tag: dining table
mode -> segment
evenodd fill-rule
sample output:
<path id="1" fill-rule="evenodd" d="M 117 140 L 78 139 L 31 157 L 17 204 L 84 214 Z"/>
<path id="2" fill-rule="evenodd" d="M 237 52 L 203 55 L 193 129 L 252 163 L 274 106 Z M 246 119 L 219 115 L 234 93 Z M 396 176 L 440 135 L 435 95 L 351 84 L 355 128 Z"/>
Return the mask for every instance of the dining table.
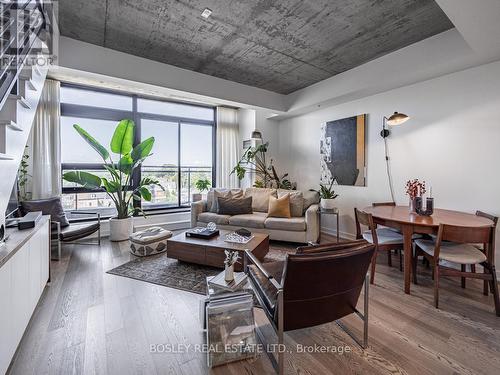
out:
<path id="1" fill-rule="evenodd" d="M 367 207 L 362 210 L 372 215 L 375 224 L 396 229 L 400 231 L 403 236 L 404 266 L 404 293 L 410 294 L 411 275 L 413 254 L 412 243 L 412 239 L 415 234 L 432 234 L 437 235 L 438 229 L 440 224 L 470 227 L 483 227 L 488 226 L 495 227 L 493 221 L 483 217 L 474 214 L 451 210 L 436 208 L 431 216 L 424 216 L 410 211 L 409 206 L 383 206 Z M 491 263 L 494 264 L 494 237 L 488 245 L 487 254 Z"/>

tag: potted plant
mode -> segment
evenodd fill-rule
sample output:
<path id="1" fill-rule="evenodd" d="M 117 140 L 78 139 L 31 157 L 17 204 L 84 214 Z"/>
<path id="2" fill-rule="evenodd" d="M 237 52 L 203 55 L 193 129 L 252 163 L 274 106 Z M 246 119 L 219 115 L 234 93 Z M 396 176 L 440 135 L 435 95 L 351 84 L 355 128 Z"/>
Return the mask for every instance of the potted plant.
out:
<path id="1" fill-rule="evenodd" d="M 419 179 L 414 179 L 406 181 L 406 193 L 409 197 L 409 209 L 410 213 L 416 213 L 416 197 L 422 197 L 426 192 L 426 185 L 425 181 L 419 181 Z"/>
<path id="2" fill-rule="evenodd" d="M 134 147 L 135 125 L 132 120 L 124 119 L 118 123 L 110 143 L 110 151 L 118 155 L 118 161 L 113 161 L 111 153 L 94 138 L 76 123 L 73 127 L 83 138 L 102 158 L 104 162 L 104 167 L 109 174 L 109 178 L 82 171 L 71 171 L 63 174 L 63 179 L 90 189 L 103 189 L 115 204 L 117 212 L 116 217 L 110 218 L 110 241 L 117 241 L 127 240 L 133 231 L 133 214 L 137 211 L 144 212 L 139 208 L 134 208 L 132 202 L 142 198 L 147 201 L 151 201 L 151 194 L 150 187 L 156 185 L 163 189 L 158 180 L 150 177 L 143 177 L 135 189 L 130 190 L 131 178 L 134 172 L 151 153 L 154 143 L 154 137 L 150 137 Z"/>
<path id="3" fill-rule="evenodd" d="M 199 193 L 193 193 L 192 196 L 192 202 L 196 202 L 202 200 L 202 193 L 205 191 L 209 192 L 208 191 L 212 185 L 210 180 L 205 178 L 206 179 L 200 179 L 195 182 L 195 186 Z"/>
<path id="4" fill-rule="evenodd" d="M 333 184 L 334 186 L 335 179 L 332 179 L 330 184 L 329 185 L 325 184 L 320 184 L 320 188 L 319 191 L 313 190 L 311 191 L 316 191 L 320 196 L 320 207 L 323 209 L 331 209 L 335 208 L 335 204 L 334 202 L 335 200 L 338 196 L 333 189 Z"/>

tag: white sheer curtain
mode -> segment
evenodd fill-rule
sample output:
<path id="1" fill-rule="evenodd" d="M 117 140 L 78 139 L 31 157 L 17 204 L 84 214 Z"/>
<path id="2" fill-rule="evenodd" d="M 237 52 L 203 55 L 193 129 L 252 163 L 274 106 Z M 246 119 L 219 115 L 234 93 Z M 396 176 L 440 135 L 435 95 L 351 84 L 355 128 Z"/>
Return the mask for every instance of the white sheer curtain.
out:
<path id="1" fill-rule="evenodd" d="M 31 185 L 32 199 L 37 199 L 48 198 L 61 195 L 62 190 L 61 181 L 60 120 L 60 82 L 52 80 L 46 80 L 44 86 L 33 124 L 27 152 L 30 156 L 28 161 L 32 172 Z"/>
<path id="2" fill-rule="evenodd" d="M 235 188 L 239 186 L 239 182 L 236 175 L 230 173 L 238 161 L 238 148 L 239 136 L 238 111 L 235 109 L 224 107 L 217 107 L 217 146 L 216 169 L 216 183 L 217 187 L 230 188 Z"/>

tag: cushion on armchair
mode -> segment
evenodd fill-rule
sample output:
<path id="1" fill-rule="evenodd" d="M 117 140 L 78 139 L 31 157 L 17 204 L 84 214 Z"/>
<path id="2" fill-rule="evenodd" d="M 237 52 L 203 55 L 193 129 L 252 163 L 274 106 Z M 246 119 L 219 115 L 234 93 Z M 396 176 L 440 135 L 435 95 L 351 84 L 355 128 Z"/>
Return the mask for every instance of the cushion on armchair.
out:
<path id="1" fill-rule="evenodd" d="M 65 227 L 69 226 L 69 221 L 68 221 L 61 203 L 60 197 L 55 197 L 53 198 L 43 199 L 27 201 L 21 201 L 21 209 L 24 215 L 29 212 L 42 211 L 42 215 L 51 215 L 51 221 L 59 222 L 61 227 Z"/>

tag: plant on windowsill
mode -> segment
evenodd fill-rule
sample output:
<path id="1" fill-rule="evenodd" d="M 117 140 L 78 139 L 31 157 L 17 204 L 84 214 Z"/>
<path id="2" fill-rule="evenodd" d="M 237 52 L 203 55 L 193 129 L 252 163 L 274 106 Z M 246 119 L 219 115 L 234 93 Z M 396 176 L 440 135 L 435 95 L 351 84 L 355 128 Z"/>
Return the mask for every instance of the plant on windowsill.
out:
<path id="1" fill-rule="evenodd" d="M 328 184 L 320 184 L 320 188 L 319 191 L 312 189 L 310 190 L 312 191 L 316 191 L 320 196 L 320 207 L 323 209 L 334 209 L 335 207 L 335 200 L 338 196 L 333 189 L 334 181 L 335 183 L 335 178 L 333 178 L 328 186 Z"/>
<path id="2" fill-rule="evenodd" d="M 110 219 L 110 241 L 126 241 L 133 231 L 133 214 L 138 211 L 145 215 L 141 208 L 133 207 L 133 199 L 138 201 L 142 198 L 147 201 L 151 201 L 151 193 L 150 188 L 155 185 L 163 189 L 158 180 L 150 177 L 143 177 L 135 189 L 129 190 L 133 173 L 151 153 L 155 141 L 154 137 L 150 137 L 134 147 L 135 125 L 132 120 L 124 119 L 118 123 L 110 143 L 111 152 L 118 154 L 119 158 L 117 162 L 113 161 L 111 153 L 94 138 L 76 123 L 72 126 L 83 138 L 102 158 L 104 162 L 104 167 L 109 173 L 109 178 L 99 176 L 83 171 L 71 171 L 63 174 L 63 179 L 89 189 L 104 189 L 116 206 L 117 216 Z"/>
<path id="3" fill-rule="evenodd" d="M 195 182 L 195 188 L 200 192 L 198 193 L 193 193 L 192 196 L 192 202 L 196 202 L 202 200 L 202 193 L 207 190 L 207 193 L 212 185 L 212 184 L 210 180 L 205 178 L 206 179 L 200 179 Z"/>
<path id="4" fill-rule="evenodd" d="M 256 176 L 256 180 L 254 183 L 254 187 L 263 188 L 274 188 L 290 190 L 296 190 L 296 183 L 292 183 L 288 178 L 288 173 L 279 176 L 271 158 L 268 164 L 266 157 L 269 145 L 269 141 L 254 147 L 250 147 L 245 151 L 237 165 L 232 170 L 231 174 L 235 174 L 240 181 L 244 179 L 247 172 Z"/>

